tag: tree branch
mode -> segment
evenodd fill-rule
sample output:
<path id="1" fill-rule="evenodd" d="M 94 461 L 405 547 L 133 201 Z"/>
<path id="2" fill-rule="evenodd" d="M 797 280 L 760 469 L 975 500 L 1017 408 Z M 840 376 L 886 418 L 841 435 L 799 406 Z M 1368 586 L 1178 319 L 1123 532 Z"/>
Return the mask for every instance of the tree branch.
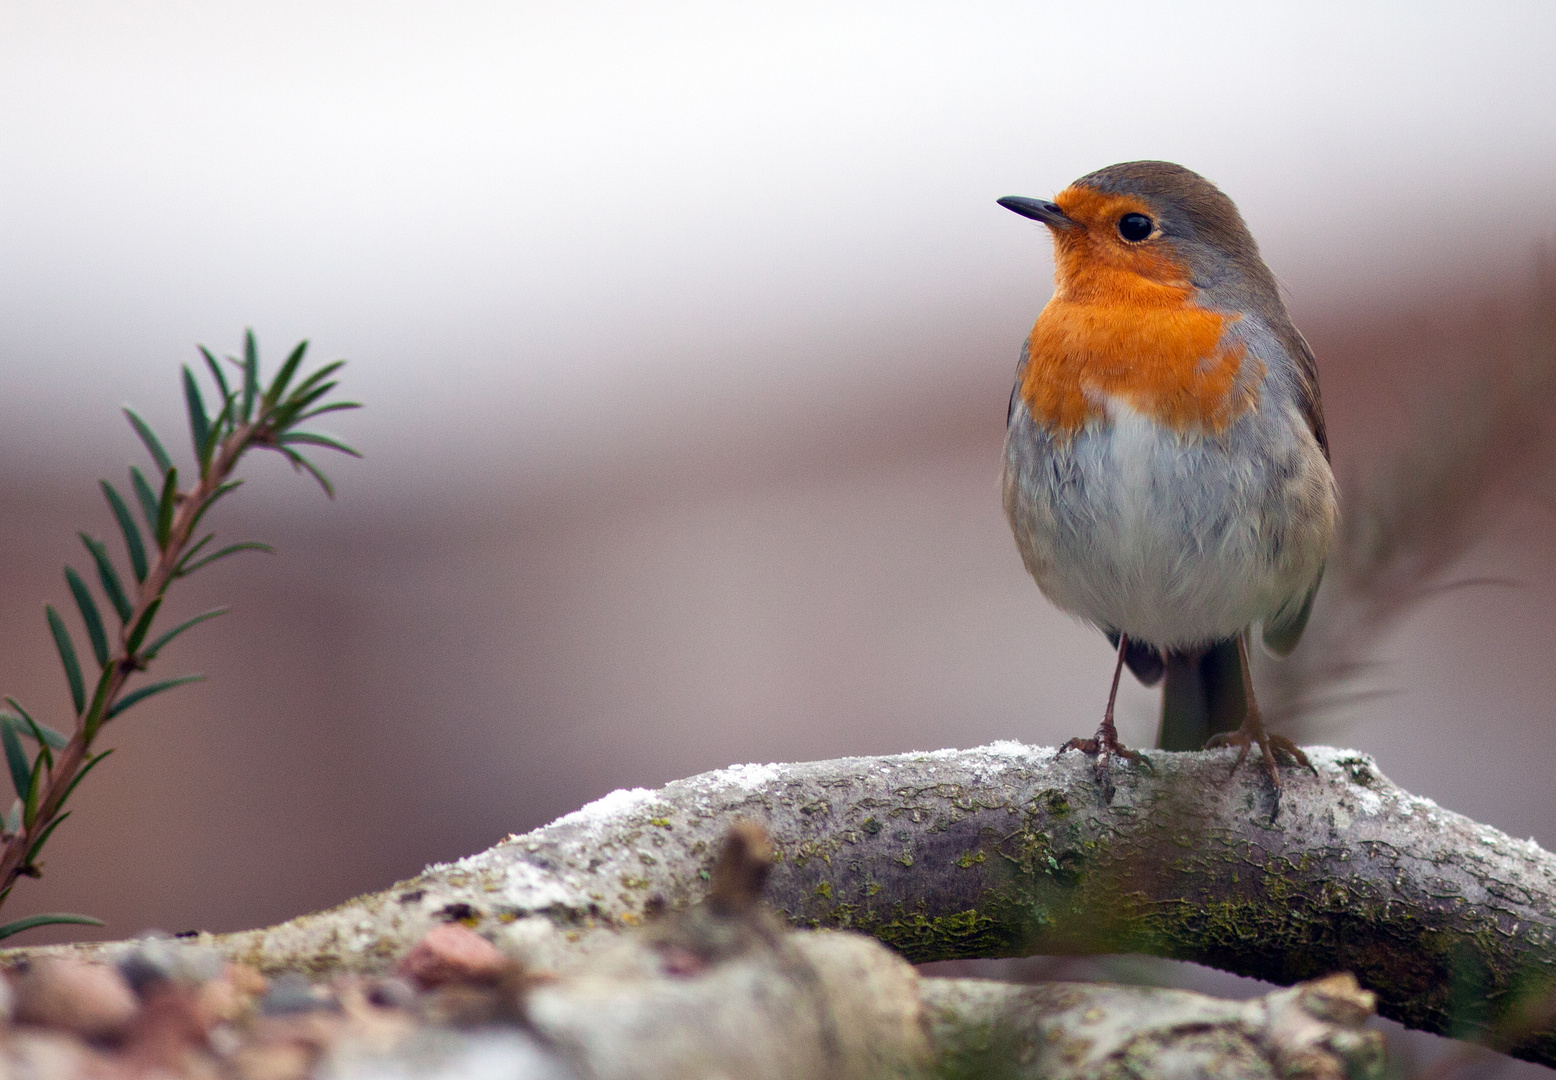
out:
<path id="1" fill-rule="evenodd" d="M 347 1034 L 333 1043 L 323 1075 L 341 1078 L 404 1075 L 410 1062 L 419 1076 L 503 1075 L 519 1080 L 678 1080 L 693 1076 L 739 1077 L 746 1080 L 1096 1080 L 1126 1076 L 1141 1080 L 1181 1077 L 1306 1078 L 1313 1080 L 1375 1080 L 1383 1075 L 1383 1036 L 1362 1026 L 1372 1013 L 1372 997 L 1343 974 L 1244 1001 L 1225 1001 L 1182 990 L 1062 983 L 1017 986 L 985 980 L 918 978 L 900 958 L 861 936 L 799 931 L 748 942 L 694 975 L 668 970 L 650 935 L 634 935 L 563 979 L 531 988 L 510 1007 L 513 1026 L 422 1024 L 391 1043 Z"/>
<path id="2" fill-rule="evenodd" d="M 349 1080 L 405 1075 L 510 1077 L 514 1080 L 676 1080 L 691 1076 L 773 1080 L 1037 1080 L 1097 1080 L 1126 1074 L 1139 1080 L 1185 1076 L 1306 1077 L 1312 1080 L 1377 1080 L 1383 1073 L 1383 1035 L 1364 1028 L 1376 1001 L 1346 973 L 1238 1003 L 1178 990 L 1057 983 L 1021 987 L 978 980 L 921 978 L 900 955 L 859 933 L 789 929 L 761 900 L 775 855 L 765 828 L 744 820 L 724 835 L 705 899 L 679 911 L 653 913 L 645 924 L 578 959 L 563 973 L 539 972 L 503 957 L 488 941 L 462 926 L 445 924 L 430 931 L 396 965 L 394 978 L 343 975 L 305 992 L 281 979 L 265 993 L 264 979 L 220 962 L 209 947 L 156 940 L 119 947 L 112 968 L 50 958 L 13 973 L 16 1029 L 0 1017 L 0 1064 L 49 1077 L 157 1071 L 170 1077 L 227 1074 L 295 1080 L 321 1076 Z"/>
<path id="3" fill-rule="evenodd" d="M 1360 1027 L 1372 1015 L 1372 998 L 1348 976 L 1337 975 L 1246 1001 L 1226 1001 L 1183 990 L 1075 983 L 1046 983 L 1021 986 L 982 980 L 931 978 L 920 982 L 920 995 L 926 1011 L 937 1077 L 981 1077 L 985 1080 L 1087 1080 L 1104 1077 L 1266 1077 L 1355 1078 L 1383 1076 L 1384 1051 L 1381 1033 Z"/>
<path id="4" fill-rule="evenodd" d="M 917 961 L 962 957 L 1137 952 L 1195 961 L 1282 984 L 1348 969 L 1379 997 L 1380 1011 L 1413 1027 L 1487 1041 L 1518 1056 L 1556 1064 L 1556 1022 L 1548 1008 L 1556 967 L 1556 860 L 1532 842 L 1517 841 L 1396 788 L 1365 754 L 1311 748 L 1318 775 L 1291 772 L 1276 821 L 1259 770 L 1246 766 L 1229 780 L 1232 753 L 1149 753 L 1155 771 L 1117 769 L 1118 793 L 1111 806 L 1102 804 L 1086 757 L 1006 743 L 974 750 L 732 768 L 673 783 L 657 791 L 617 792 L 545 827 L 376 894 L 269 929 L 202 938 L 263 970 L 380 971 L 438 921 L 463 920 L 533 967 L 565 968 L 660 903 L 679 910 L 702 898 L 722 833 L 742 817 L 765 822 L 780 854 L 765 896 L 796 925 L 861 929 Z"/>

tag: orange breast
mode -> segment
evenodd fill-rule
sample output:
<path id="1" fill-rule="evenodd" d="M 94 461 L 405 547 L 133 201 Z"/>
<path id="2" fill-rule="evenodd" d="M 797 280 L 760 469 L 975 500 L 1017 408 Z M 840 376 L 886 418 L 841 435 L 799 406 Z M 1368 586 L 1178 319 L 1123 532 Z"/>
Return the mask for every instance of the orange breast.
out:
<path id="1" fill-rule="evenodd" d="M 1125 251 L 1101 228 L 1055 233 L 1056 293 L 1039 317 L 1028 340 L 1028 359 L 1019 390 L 1035 420 L 1068 435 L 1105 414 L 1106 399 L 1115 399 L 1173 429 L 1184 432 L 1219 433 L 1256 404 L 1265 368 L 1256 359 L 1245 365 L 1245 346 L 1225 333 L 1236 318 L 1195 307 L 1188 272 L 1160 247 Z M 1057 199 L 1069 214 L 1106 222 L 1134 202 L 1104 198 L 1084 189 L 1070 188 Z"/>
<path id="2" fill-rule="evenodd" d="M 1029 356 L 1020 391 L 1035 420 L 1070 434 L 1105 414 L 1104 399 L 1113 398 L 1175 430 L 1219 433 L 1257 402 L 1256 380 L 1241 380 L 1245 348 L 1240 342 L 1224 340 L 1225 316 L 1185 305 L 1157 306 L 1123 303 L 1078 303 L 1055 299 L 1043 310 L 1028 341 Z"/>

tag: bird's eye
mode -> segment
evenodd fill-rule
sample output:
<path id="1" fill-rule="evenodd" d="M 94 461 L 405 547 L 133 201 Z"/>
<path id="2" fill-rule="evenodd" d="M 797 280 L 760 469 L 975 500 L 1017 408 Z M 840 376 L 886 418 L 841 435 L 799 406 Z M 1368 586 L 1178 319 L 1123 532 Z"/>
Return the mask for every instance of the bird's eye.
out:
<path id="1" fill-rule="evenodd" d="M 1118 232 L 1123 239 L 1129 242 L 1139 242 L 1144 240 L 1152 233 L 1154 226 L 1152 219 L 1143 214 L 1131 212 L 1124 215 L 1118 221 Z"/>

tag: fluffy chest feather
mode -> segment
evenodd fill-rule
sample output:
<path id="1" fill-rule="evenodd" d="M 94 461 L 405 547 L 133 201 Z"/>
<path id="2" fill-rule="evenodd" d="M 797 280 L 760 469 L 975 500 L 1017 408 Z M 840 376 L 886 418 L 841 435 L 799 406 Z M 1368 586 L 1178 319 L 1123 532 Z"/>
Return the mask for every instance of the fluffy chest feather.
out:
<path id="1" fill-rule="evenodd" d="M 1269 620 L 1300 599 L 1319 576 L 1333 525 L 1332 477 L 1316 443 L 1295 409 L 1275 403 L 1245 414 L 1220 436 L 1176 433 L 1119 398 L 1098 397 L 1094 403 L 1105 415 L 1071 437 L 1035 421 L 1023 403 L 1019 403 L 1007 437 L 1003 500 L 1025 563 L 1044 592 L 1060 607 L 1101 626 L 1163 648 L 1187 647 L 1227 638 L 1251 623 Z"/>
<path id="2" fill-rule="evenodd" d="M 1109 402 L 1117 402 L 1175 432 L 1220 433 L 1256 405 L 1265 368 L 1228 329 L 1239 318 L 1194 306 L 1188 286 L 1157 283 L 1121 273 L 1077 296 L 1058 293 L 1043 310 L 1028 340 L 1028 359 L 1018 389 L 1034 421 L 1069 437 L 1106 416 Z"/>

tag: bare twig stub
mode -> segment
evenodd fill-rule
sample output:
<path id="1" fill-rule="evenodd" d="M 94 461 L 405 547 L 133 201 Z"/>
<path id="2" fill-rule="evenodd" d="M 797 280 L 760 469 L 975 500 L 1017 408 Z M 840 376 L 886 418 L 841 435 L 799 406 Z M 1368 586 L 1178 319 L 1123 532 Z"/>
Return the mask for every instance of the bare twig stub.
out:
<path id="1" fill-rule="evenodd" d="M 1556 1063 L 1556 1025 L 1543 1005 L 1556 973 L 1556 856 L 1397 789 L 1365 754 L 1312 747 L 1318 777 L 1293 773 L 1277 821 L 1269 823 L 1267 787 L 1255 769 L 1229 776 L 1232 752 L 1150 755 L 1155 771 L 1121 770 L 1113 804 L 1100 801 L 1087 759 L 1009 743 L 971 750 L 726 769 L 650 790 L 617 792 L 545 827 L 382 892 L 269 929 L 206 938 L 230 955 L 268 970 L 382 970 L 439 920 L 472 924 L 530 966 L 564 968 L 618 928 L 637 925 L 658 902 L 676 910 L 702 898 L 725 830 L 739 818 L 766 822 L 779 853 L 765 896 L 796 925 L 862 929 L 915 960 L 1053 953 L 1139 952 L 1188 959 L 1284 984 L 1349 970 L 1379 997 L 1380 1012 L 1425 1030 L 1492 1039 L 1520 1056 Z"/>

